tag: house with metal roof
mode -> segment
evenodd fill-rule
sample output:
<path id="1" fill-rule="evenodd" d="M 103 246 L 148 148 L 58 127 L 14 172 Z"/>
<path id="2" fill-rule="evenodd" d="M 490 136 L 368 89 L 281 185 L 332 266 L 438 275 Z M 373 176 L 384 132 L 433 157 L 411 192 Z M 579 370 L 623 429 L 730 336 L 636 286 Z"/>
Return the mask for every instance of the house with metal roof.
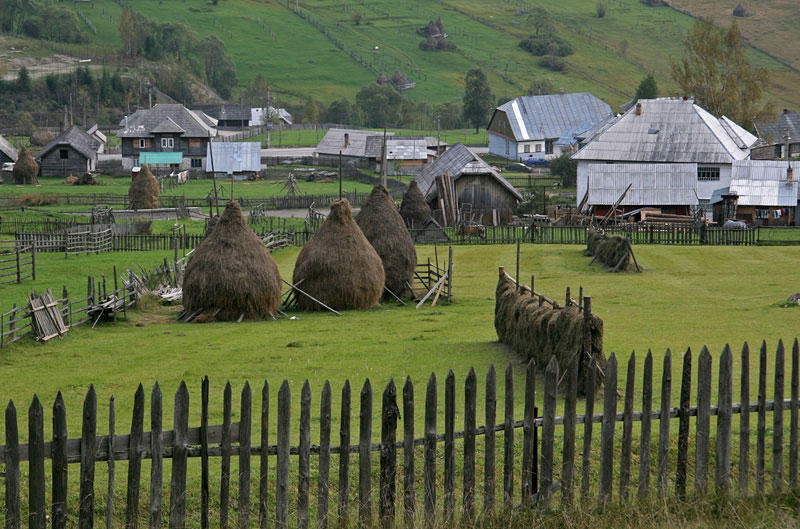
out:
<path id="1" fill-rule="evenodd" d="M 48 143 L 36 157 L 36 159 L 40 166 L 40 177 L 65 177 L 71 175 L 78 176 L 95 171 L 98 157 L 98 153 L 101 143 L 98 139 L 76 126 L 72 126 Z"/>
<path id="2" fill-rule="evenodd" d="M 139 163 L 141 153 L 146 152 L 156 153 L 165 152 L 181 153 L 180 170 L 190 169 L 203 170 L 208 144 L 211 138 L 217 135 L 216 120 L 199 111 L 192 111 L 179 104 L 157 104 L 149 109 L 141 109 L 121 120 L 118 135 L 121 140 L 122 161 L 123 169 L 130 170 Z"/>
<path id="3" fill-rule="evenodd" d="M 613 113 L 610 106 L 590 93 L 562 93 L 558 94 L 518 97 L 496 108 L 487 127 L 489 138 L 489 153 L 504 158 L 517 161 L 523 161 L 527 159 L 550 159 L 577 148 L 578 138 L 581 134 L 612 117 Z"/>
<path id="4" fill-rule="evenodd" d="M 313 156 L 319 159 L 321 163 L 334 165 L 338 164 L 340 152 L 344 161 L 349 162 L 358 161 L 367 158 L 366 151 L 367 137 L 378 135 L 375 131 L 351 129 L 330 128 L 327 132 L 314 151 Z M 387 136 L 394 136 L 394 132 L 386 132 Z"/>
<path id="5" fill-rule="evenodd" d="M 660 98 L 640 101 L 632 108 L 598 128 L 585 144 L 571 159 L 578 161 L 577 178 L 577 205 L 593 207 L 596 214 L 606 210 L 621 198 L 629 183 L 642 181 L 631 189 L 639 188 L 643 191 L 634 195 L 636 199 L 625 197 L 620 206 L 622 212 L 642 207 L 663 207 L 674 212 L 679 209 L 702 208 L 708 218 L 712 215 L 710 201 L 714 190 L 729 186 L 732 163 L 749 158 L 751 148 L 757 141 L 756 137 L 726 117 L 715 117 L 689 99 Z M 693 175 L 694 183 L 691 194 L 685 190 L 689 175 Z M 599 165 L 622 165 L 617 169 L 605 169 Z M 603 193 L 593 191 L 594 186 L 601 186 Z M 650 192 L 644 193 L 645 185 L 652 185 Z"/>
<path id="6" fill-rule="evenodd" d="M 753 148 L 752 159 L 787 159 L 787 147 L 790 157 L 800 157 L 800 113 L 784 109 L 773 121 L 761 122 L 756 125 L 757 131 L 760 137 L 759 143 Z"/>
<path id="7" fill-rule="evenodd" d="M 749 225 L 760 226 L 780 226 L 797 225 L 798 201 L 800 170 L 800 162 L 794 162 L 763 160 L 743 160 L 732 163 L 732 173 L 729 187 L 718 189 L 714 194 L 711 200 L 716 219 L 722 222 L 729 219 L 746 221 Z"/>
<path id="8" fill-rule="evenodd" d="M 492 223 L 494 219 L 503 222 L 509 222 L 517 205 L 523 200 L 521 193 L 496 171 L 462 143 L 457 143 L 429 163 L 415 179 L 421 191 L 434 212 L 434 218 L 441 219 L 443 207 L 439 199 L 436 178 L 443 175 L 452 176 L 455 193 L 455 201 L 459 211 L 472 211 L 466 215 L 487 224 Z"/>
<path id="9" fill-rule="evenodd" d="M 16 148 L 14 148 L 12 144 L 1 135 L 0 136 L 0 166 L 5 163 L 15 163 L 18 157 L 18 152 Z"/>
<path id="10" fill-rule="evenodd" d="M 251 178 L 258 174 L 261 168 L 261 146 L 259 142 L 209 142 L 206 160 L 206 172 L 230 176 L 238 179 Z"/>
<path id="11" fill-rule="evenodd" d="M 435 150 L 429 149 L 429 143 L 432 139 L 435 146 L 435 138 L 426 138 L 422 136 L 387 136 L 386 145 L 387 175 L 417 175 L 436 155 Z M 365 155 L 374 165 L 374 171 L 380 171 L 381 167 L 383 151 L 383 134 L 366 137 Z"/>
<path id="12" fill-rule="evenodd" d="M 251 108 L 249 105 L 237 104 L 199 104 L 194 106 L 193 110 L 202 112 L 214 119 L 217 120 L 217 128 L 222 129 L 226 128 L 239 129 L 248 127 L 251 117 Z"/>
<path id="13" fill-rule="evenodd" d="M 292 115 L 284 108 L 278 108 L 271 106 L 265 108 L 259 107 L 254 107 L 250 109 L 251 115 L 249 123 L 250 126 L 261 126 L 266 125 L 274 119 L 280 124 L 292 125 L 293 121 Z"/>

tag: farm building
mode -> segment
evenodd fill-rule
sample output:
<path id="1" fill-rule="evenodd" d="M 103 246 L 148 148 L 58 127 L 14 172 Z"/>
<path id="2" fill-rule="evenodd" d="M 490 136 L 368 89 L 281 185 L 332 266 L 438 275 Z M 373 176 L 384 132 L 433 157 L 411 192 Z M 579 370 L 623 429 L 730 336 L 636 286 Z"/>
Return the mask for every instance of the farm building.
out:
<path id="1" fill-rule="evenodd" d="M 211 138 L 217 135 L 215 120 L 198 111 L 192 111 L 179 104 L 158 104 L 149 109 L 141 109 L 121 121 L 118 133 L 121 143 L 123 170 L 130 170 L 139 163 L 140 154 L 144 152 L 173 152 L 181 154 L 179 169 L 193 169 L 202 170 L 207 152 L 207 145 Z"/>
<path id="2" fill-rule="evenodd" d="M 496 108 L 487 127 L 489 136 L 489 153 L 511 160 L 542 159 L 550 159 L 558 156 L 563 152 L 569 152 L 577 147 L 577 136 L 612 117 L 613 113 L 610 106 L 590 93 L 562 93 L 558 94 L 518 97 Z"/>
<path id="3" fill-rule="evenodd" d="M 514 210 L 523 197 L 518 190 L 490 166 L 463 144 L 457 143 L 427 165 L 415 180 L 432 209 L 437 220 L 443 220 L 442 213 L 443 205 L 439 199 L 436 181 L 437 177 L 445 175 L 452 177 L 456 205 L 460 211 L 472 211 L 467 215 L 482 223 L 505 222 L 510 221 Z"/>
<path id="4" fill-rule="evenodd" d="M 429 139 L 421 136 L 397 136 L 391 137 L 387 136 L 386 146 L 387 170 L 387 175 L 417 175 L 436 155 L 435 150 L 429 150 Z M 365 155 L 374 165 L 374 170 L 379 172 L 381 169 L 383 144 L 383 135 L 367 136 L 365 148 Z"/>
<path id="5" fill-rule="evenodd" d="M 105 145 L 107 142 L 107 137 L 99 128 L 97 123 L 90 128 L 85 132 L 100 142 L 98 149 L 98 154 L 103 154 Z"/>
<path id="6" fill-rule="evenodd" d="M 95 171 L 101 142 L 78 127 L 72 126 L 48 143 L 36 158 L 40 166 L 40 176 L 45 177 L 65 177 L 71 175 L 81 175 Z"/>
<path id="7" fill-rule="evenodd" d="M 12 163 L 16 161 L 18 156 L 18 152 L 9 141 L 5 139 L 1 134 L 0 136 L 0 166 L 5 163 Z"/>
<path id="8" fill-rule="evenodd" d="M 599 129 L 573 157 L 578 162 L 577 175 L 577 204 L 581 205 L 597 199 L 598 194 L 590 191 L 598 178 L 612 187 L 603 189 L 604 203 L 594 203 L 596 213 L 613 204 L 623 193 L 628 185 L 638 178 L 651 178 L 654 186 L 651 193 L 636 193 L 634 198 L 624 200 L 621 213 L 656 204 L 638 202 L 638 200 L 654 200 L 656 194 L 669 189 L 669 203 L 659 204 L 671 210 L 701 207 L 707 218 L 712 216 L 710 201 L 714 191 L 729 186 L 732 164 L 736 161 L 747 159 L 757 138 L 726 117 L 716 118 L 689 99 L 660 98 L 640 101 L 625 113 L 615 118 Z M 694 175 L 693 192 L 679 191 L 686 183 L 687 175 Z M 612 165 L 622 164 L 622 169 L 599 169 L 597 164 Z M 674 169 L 667 169 L 667 165 L 676 165 Z"/>
<path id="9" fill-rule="evenodd" d="M 257 107 L 251 108 L 251 115 L 249 123 L 249 126 L 260 126 L 268 124 L 268 121 L 275 119 L 282 125 L 291 125 L 293 122 L 293 117 L 286 109 L 269 106 L 265 108 Z"/>
<path id="10" fill-rule="evenodd" d="M 321 163 L 329 165 L 338 165 L 340 151 L 343 161 L 348 162 L 356 162 L 366 158 L 366 150 L 367 138 L 376 135 L 375 131 L 348 129 L 331 128 L 327 132 L 314 151 L 313 156 L 319 159 Z M 393 132 L 387 132 L 387 136 L 394 136 Z"/>
<path id="11" fill-rule="evenodd" d="M 254 178 L 259 172 L 261 168 L 261 150 L 259 142 L 209 142 L 206 160 L 206 172 L 221 175 L 232 176 L 237 179 L 243 179 Z"/>
<path id="12" fill-rule="evenodd" d="M 721 222 L 729 219 L 745 221 L 749 224 L 757 226 L 782 226 L 797 225 L 797 214 L 800 168 L 800 162 L 788 162 L 757 160 L 745 160 L 733 163 L 730 185 L 715 192 L 712 201 L 715 219 Z"/>
<path id="13" fill-rule="evenodd" d="M 761 159 L 765 160 L 776 159 L 786 159 L 787 143 L 790 157 L 800 157 L 800 113 L 784 109 L 774 121 L 758 123 L 757 130 L 760 136 L 760 141 L 752 150 L 752 159 Z"/>
<path id="14" fill-rule="evenodd" d="M 231 129 L 239 129 L 248 127 L 251 117 L 251 108 L 249 105 L 235 104 L 201 104 L 192 106 L 194 111 L 199 111 L 216 120 L 218 129 L 230 128 Z"/>

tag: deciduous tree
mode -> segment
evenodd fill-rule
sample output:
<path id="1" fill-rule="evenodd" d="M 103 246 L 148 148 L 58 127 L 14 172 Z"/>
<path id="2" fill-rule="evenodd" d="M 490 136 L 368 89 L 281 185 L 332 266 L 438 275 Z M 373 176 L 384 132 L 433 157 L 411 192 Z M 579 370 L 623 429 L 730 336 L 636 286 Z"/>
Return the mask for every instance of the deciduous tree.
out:
<path id="1" fill-rule="evenodd" d="M 480 127 L 487 125 L 489 112 L 495 101 L 495 98 L 488 83 L 487 77 L 481 68 L 476 68 L 468 71 L 465 77 L 465 90 L 463 98 L 463 113 L 464 117 L 469 123 L 475 127 L 477 134 Z"/>
<path id="2" fill-rule="evenodd" d="M 638 85 L 634 98 L 634 102 L 640 99 L 653 99 L 658 97 L 658 88 L 656 79 L 652 74 L 648 74 Z"/>

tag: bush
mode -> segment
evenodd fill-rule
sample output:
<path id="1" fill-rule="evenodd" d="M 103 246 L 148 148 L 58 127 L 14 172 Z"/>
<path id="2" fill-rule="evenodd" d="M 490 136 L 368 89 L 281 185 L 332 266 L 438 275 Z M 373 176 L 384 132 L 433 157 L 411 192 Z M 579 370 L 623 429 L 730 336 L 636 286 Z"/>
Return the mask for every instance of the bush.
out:
<path id="1" fill-rule="evenodd" d="M 538 62 L 539 65 L 547 68 L 554 71 L 566 71 L 566 61 L 562 58 L 558 56 L 552 55 L 544 55 Z"/>
<path id="2" fill-rule="evenodd" d="M 565 152 L 550 161 L 551 174 L 562 178 L 562 187 L 571 187 L 576 185 L 577 175 L 577 161 L 571 159 L 570 154 Z"/>
<path id="3" fill-rule="evenodd" d="M 568 42 L 554 34 L 547 34 L 545 35 L 532 35 L 519 43 L 520 47 L 525 50 L 536 56 L 553 55 L 564 57 L 572 54 L 573 50 L 571 46 Z"/>
<path id="4" fill-rule="evenodd" d="M 596 11 L 598 19 L 599 18 L 604 18 L 606 14 L 607 7 L 606 6 L 603 2 L 599 2 L 596 7 Z"/>

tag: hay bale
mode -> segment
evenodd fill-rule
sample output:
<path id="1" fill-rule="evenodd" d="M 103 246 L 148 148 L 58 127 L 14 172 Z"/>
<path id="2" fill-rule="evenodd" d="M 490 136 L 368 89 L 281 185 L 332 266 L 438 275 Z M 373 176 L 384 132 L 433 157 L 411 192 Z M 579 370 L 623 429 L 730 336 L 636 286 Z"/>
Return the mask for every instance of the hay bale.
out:
<path id="1" fill-rule="evenodd" d="M 393 293 L 398 296 L 414 295 L 406 284 L 411 284 L 417 262 L 417 257 L 414 244 L 395 203 L 382 185 L 378 184 L 373 189 L 355 219 L 362 232 L 380 257 L 383 264 L 385 279 L 385 286 Z"/>
<path id="2" fill-rule="evenodd" d="M 587 247 L 585 252 L 584 252 L 586 256 L 594 256 L 596 249 L 597 243 L 602 240 L 603 236 L 600 232 L 595 229 L 590 227 L 591 228 L 587 228 Z"/>
<path id="3" fill-rule="evenodd" d="M 599 262 L 609 268 L 619 271 L 626 271 L 631 264 L 630 257 L 631 248 L 630 247 L 630 241 L 625 237 L 618 235 L 606 236 L 596 244 L 595 254 Z"/>
<path id="4" fill-rule="evenodd" d="M 147 166 L 142 166 L 140 171 L 133 180 L 130 186 L 128 195 L 131 209 L 137 210 L 140 209 L 153 209 L 158 207 L 158 201 L 161 187 Z"/>
<path id="5" fill-rule="evenodd" d="M 576 355 L 580 355 L 583 349 L 584 315 L 576 306 L 554 308 L 548 303 L 539 304 L 538 299 L 525 290 L 517 291 L 515 282 L 506 277 L 501 277 L 496 288 L 495 325 L 499 341 L 505 344 L 517 353 L 535 361 L 536 365 L 543 369 L 547 365 L 552 355 L 556 357 L 562 372 L 567 369 Z M 605 367 L 605 358 L 603 354 L 603 321 L 596 314 L 592 314 L 589 324 L 592 341 L 592 354 L 601 370 Z M 583 394 L 586 381 L 591 373 L 583 362 L 578 377 L 578 392 Z"/>
<path id="6" fill-rule="evenodd" d="M 75 176 L 71 175 L 70 175 L 64 179 L 63 184 L 66 185 L 75 185 L 79 182 L 79 178 Z"/>
<path id="7" fill-rule="evenodd" d="M 15 185 L 38 185 L 38 181 L 37 177 L 39 170 L 39 166 L 33 158 L 29 151 L 24 146 L 19 151 L 18 158 L 14 165 L 13 172 L 12 172 Z"/>
<path id="8" fill-rule="evenodd" d="M 336 310 L 365 309 L 377 306 L 383 294 L 385 277 L 381 258 L 366 238 L 352 216 L 352 210 L 348 201 L 344 199 L 332 203 L 330 214 L 316 233 L 303 248 L 297 258 L 293 275 L 293 283 L 312 296 Z M 298 294 L 298 307 L 302 310 L 325 310 L 321 306 L 302 294 Z"/>
<path id="9" fill-rule="evenodd" d="M 245 319 L 268 319 L 276 314 L 280 302 L 281 280 L 277 266 L 264 244 L 247 225 L 237 202 L 233 201 L 227 204 L 212 233 L 203 240 L 192 255 L 185 269 L 183 283 L 183 305 L 188 314 L 203 310 L 202 316 L 194 321 L 227 321 L 236 320 L 243 314 Z"/>
<path id="10" fill-rule="evenodd" d="M 418 228 L 422 226 L 424 222 L 432 217 L 432 212 L 415 180 L 412 180 L 408 188 L 404 194 L 399 212 L 406 225 L 411 228 Z"/>
<path id="11" fill-rule="evenodd" d="M 42 147 L 47 145 L 51 141 L 55 139 L 55 135 L 46 129 L 37 129 L 30 135 L 29 140 L 31 145 L 36 146 Z"/>

